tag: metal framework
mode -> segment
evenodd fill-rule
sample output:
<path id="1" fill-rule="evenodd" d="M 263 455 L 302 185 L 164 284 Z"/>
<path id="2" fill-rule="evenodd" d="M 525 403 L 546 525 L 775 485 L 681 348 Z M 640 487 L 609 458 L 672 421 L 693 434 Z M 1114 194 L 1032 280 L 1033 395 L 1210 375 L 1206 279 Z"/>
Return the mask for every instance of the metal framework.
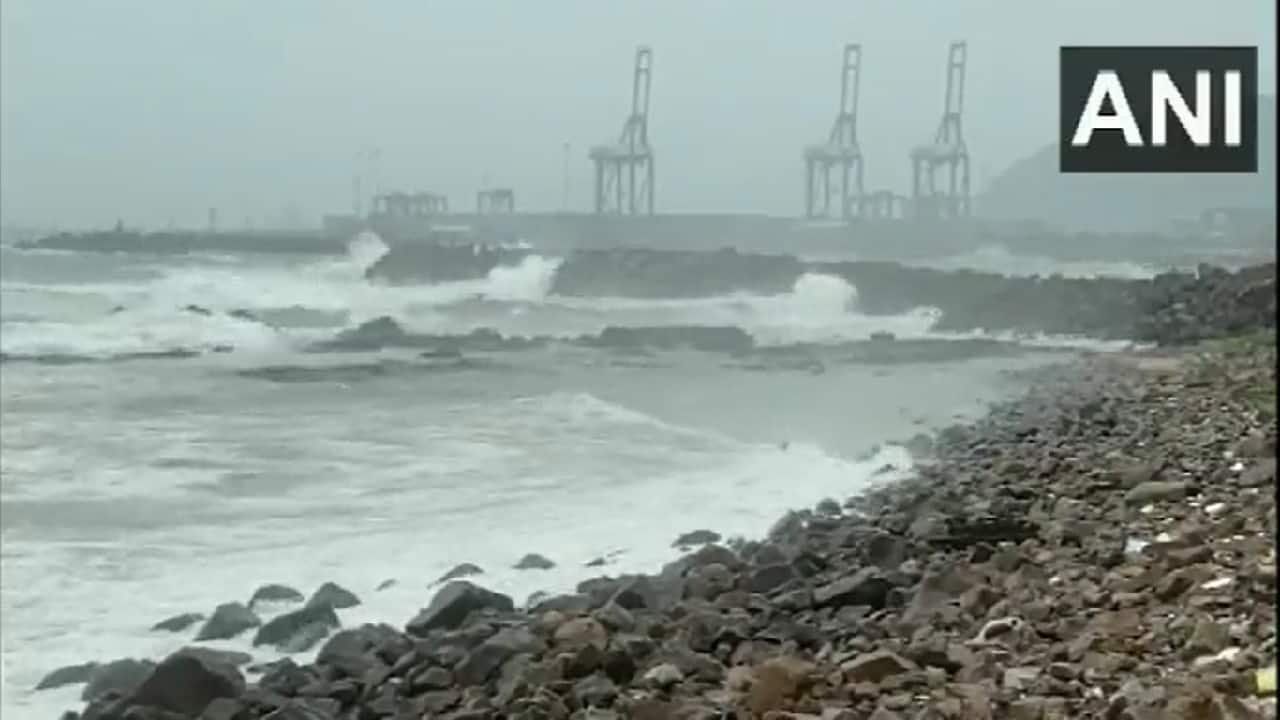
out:
<path id="1" fill-rule="evenodd" d="M 653 214 L 655 175 L 653 151 L 648 142 L 648 121 L 652 58 L 651 49 L 643 46 L 637 49 L 634 62 L 631 111 L 623 126 L 619 141 L 615 144 L 592 147 L 589 154 L 595 166 L 594 209 L 597 214 Z"/>
<path id="2" fill-rule="evenodd" d="M 806 170 L 805 193 L 805 215 L 810 219 L 831 218 L 832 193 L 838 189 L 838 211 L 840 219 L 849 219 L 859 214 L 863 205 L 863 159 L 857 140 L 857 111 L 860 76 L 861 48 L 860 44 L 846 44 L 843 53 L 839 110 L 826 142 L 808 147 L 803 151 Z M 833 187 L 832 172 L 839 170 L 839 188 Z"/>
<path id="3" fill-rule="evenodd" d="M 862 194 L 859 216 L 871 220 L 881 220 L 900 219 L 904 217 L 908 203 L 908 198 L 889 190 L 879 190 Z"/>
<path id="4" fill-rule="evenodd" d="M 514 190 L 507 188 L 493 188 L 485 190 L 477 192 L 476 214 L 480 215 L 501 214 L 510 214 L 514 212 Z"/>
<path id="5" fill-rule="evenodd" d="M 949 50 L 946 90 L 942 120 L 932 143 L 915 148 L 911 154 L 913 183 L 912 196 L 912 212 L 917 217 L 943 219 L 967 217 L 971 215 L 970 180 L 970 160 L 962 131 L 962 116 L 967 46 L 965 42 L 953 42 Z M 948 180 L 945 190 L 938 187 L 938 173 L 945 170 Z"/>
<path id="6" fill-rule="evenodd" d="M 427 192 L 411 193 L 393 192 L 385 194 L 376 195 L 373 199 L 371 214 L 404 217 L 420 217 L 448 213 L 448 200 L 445 196 Z"/>

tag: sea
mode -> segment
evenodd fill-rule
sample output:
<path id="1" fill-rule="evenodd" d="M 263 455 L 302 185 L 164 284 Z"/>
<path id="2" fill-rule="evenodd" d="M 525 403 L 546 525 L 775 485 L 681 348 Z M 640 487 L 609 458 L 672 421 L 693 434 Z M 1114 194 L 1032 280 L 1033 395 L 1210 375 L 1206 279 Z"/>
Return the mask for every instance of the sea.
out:
<path id="1" fill-rule="evenodd" d="M 175 634 L 148 629 L 163 618 L 247 599 L 258 585 L 283 582 L 306 594 L 333 581 L 357 594 L 363 603 L 339 612 L 344 625 L 381 621 L 400 626 L 429 602 L 441 574 L 465 561 L 485 569 L 472 580 L 524 602 L 533 592 L 563 593 L 588 576 L 655 571 L 682 552 L 672 544 L 681 532 L 710 528 L 726 537 L 761 537 L 785 511 L 851 495 L 911 473 L 907 438 L 980 416 L 991 404 L 1022 391 L 1028 370 L 1082 351 L 1103 352 L 1124 346 L 1073 338 L 1021 338 L 1025 352 L 931 362 L 829 364 L 825 368 L 749 367 L 706 352 L 672 351 L 622 356 L 602 349 L 560 344 L 489 354 L 469 363 L 429 367 L 384 362 L 398 353 L 306 353 L 307 345 L 383 315 L 412 331 L 453 334 L 489 327 L 505 335 L 573 337 L 614 325 L 733 325 L 764 345 L 836 343 L 890 331 L 898 338 L 972 339 L 930 331 L 936 308 L 876 318 L 859 313 L 857 288 L 836 277 L 805 274 L 788 294 L 687 299 L 563 298 L 549 293 L 559 259 L 537 255 L 473 281 L 395 288 L 366 280 L 364 270 L 387 250 L 380 237 L 367 233 L 352 239 L 346 256 L 196 255 L 163 257 L 0 248 L 0 569 L 0 715 L 14 720 L 52 718 L 79 706 L 80 686 L 34 691 L 42 676 L 60 666 L 128 657 L 157 659 L 191 642 L 195 628 Z M 1156 269 L 1125 263 L 1066 263 L 988 248 L 932 264 L 1021 274 L 1149 276 Z M 251 652 L 259 662 L 278 656 L 249 646 L 251 634 L 208 646 Z M 514 570 L 521 556 L 535 551 L 556 563 L 547 570 Z"/>

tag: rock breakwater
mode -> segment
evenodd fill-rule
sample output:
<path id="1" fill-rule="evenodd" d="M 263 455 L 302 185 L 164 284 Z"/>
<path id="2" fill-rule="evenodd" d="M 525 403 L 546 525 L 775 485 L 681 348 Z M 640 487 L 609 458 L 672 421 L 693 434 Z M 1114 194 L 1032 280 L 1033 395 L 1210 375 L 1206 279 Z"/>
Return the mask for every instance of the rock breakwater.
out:
<path id="1" fill-rule="evenodd" d="M 554 295 L 574 297 L 701 298 L 743 293 L 778 296 L 792 291 L 804 273 L 838 276 L 856 288 L 858 311 L 870 315 L 893 315 L 928 306 L 941 310 L 935 330 L 960 332 L 978 330 L 1088 336 L 1106 339 L 1135 339 L 1166 344 L 1221 336 L 1274 317 L 1274 262 L 1233 271 L 1205 265 L 1196 271 L 1172 271 L 1147 279 L 1047 276 L 1013 277 L 971 270 L 939 270 L 886 261 L 807 262 L 792 256 L 739 253 L 732 249 L 710 252 L 625 249 L 576 251 L 567 255 L 556 271 L 549 291 Z M 368 277 L 395 282 L 430 282 L 442 277 L 483 276 L 488 265 L 515 263 L 486 255 L 464 254 L 467 262 L 452 266 L 449 257 L 426 248 L 394 249 L 369 268 Z"/>

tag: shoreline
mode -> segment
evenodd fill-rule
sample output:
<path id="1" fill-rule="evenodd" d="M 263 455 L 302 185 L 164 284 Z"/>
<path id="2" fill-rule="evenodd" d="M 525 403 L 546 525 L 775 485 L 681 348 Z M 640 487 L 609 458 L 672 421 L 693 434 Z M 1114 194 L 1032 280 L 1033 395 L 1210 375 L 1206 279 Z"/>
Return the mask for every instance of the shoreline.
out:
<path id="1" fill-rule="evenodd" d="M 587 580 L 574 593 L 543 600 L 531 613 L 462 579 L 443 588 L 405 631 L 385 625 L 343 628 L 323 641 L 316 665 L 275 662 L 246 693 L 239 671 L 213 658 L 174 654 L 124 699 L 101 698 L 80 717 L 108 720 L 135 704 L 204 709 L 207 717 L 356 717 L 353 710 L 411 717 L 718 717 L 731 708 L 741 717 L 845 717 L 906 718 L 928 706 L 943 717 L 1149 717 L 1138 710 L 1174 712 L 1178 704 L 1251 702 L 1252 670 L 1275 663 L 1274 592 L 1275 507 L 1246 499 L 1274 493 L 1274 420 L 1257 416 L 1274 396 L 1274 334 L 1213 343 L 1190 349 L 1100 355 L 1053 367 L 1020 400 L 996 405 L 981 421 L 938 433 L 933 460 L 916 465 L 914 477 L 874 489 L 843 509 L 825 501 L 815 510 L 789 512 L 765 539 L 705 546 L 656 575 Z M 1268 422 L 1271 435 L 1249 436 Z"/>

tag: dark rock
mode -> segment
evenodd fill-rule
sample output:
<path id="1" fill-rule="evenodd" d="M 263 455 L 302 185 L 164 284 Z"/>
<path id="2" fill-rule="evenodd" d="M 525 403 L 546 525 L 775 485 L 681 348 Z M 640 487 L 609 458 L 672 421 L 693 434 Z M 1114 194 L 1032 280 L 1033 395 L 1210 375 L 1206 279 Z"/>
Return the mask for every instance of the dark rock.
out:
<path id="1" fill-rule="evenodd" d="M 894 586 L 878 568 L 868 567 L 860 570 L 849 576 L 833 581 L 814 590 L 813 596 L 814 604 L 819 607 L 829 606 L 836 607 L 851 605 L 864 605 L 876 610 L 884 608 L 890 591 Z"/>
<path id="2" fill-rule="evenodd" d="M 335 609 L 341 609 L 353 607 L 360 604 L 359 598 L 352 592 L 332 582 L 327 582 L 320 586 L 306 603 L 308 607 L 326 606 Z"/>
<path id="3" fill-rule="evenodd" d="M 185 613 L 168 618 L 157 623 L 151 627 L 151 631 L 157 631 L 180 632 L 205 619 L 205 616 L 201 613 Z"/>
<path id="4" fill-rule="evenodd" d="M 790 564 L 773 564 L 753 569 L 746 585 L 751 592 L 767 594 L 787 583 L 797 576 Z"/>
<path id="5" fill-rule="evenodd" d="M 338 716 L 342 706 L 337 701 L 327 698 L 292 698 L 269 714 L 262 716 L 262 720 L 335 720 Z"/>
<path id="6" fill-rule="evenodd" d="M 216 607 L 213 613 L 205 623 L 195 637 L 196 641 L 214 640 L 231 638 L 249 629 L 260 626 L 261 620 L 248 607 L 239 603 L 226 603 Z"/>
<path id="7" fill-rule="evenodd" d="M 322 625 L 331 629 L 339 627 L 340 623 L 334 609 L 326 605 L 306 606 L 300 609 L 277 616 L 260 627 L 253 640 L 253 646 L 269 645 L 279 646 L 287 642 L 306 626 L 314 624 Z"/>
<path id="8" fill-rule="evenodd" d="M 300 603 L 305 599 L 304 595 L 299 591 L 291 587 L 280 584 L 267 584 L 261 586 L 254 591 L 248 603 L 248 608 L 255 609 L 259 603 Z"/>
<path id="9" fill-rule="evenodd" d="M 535 569 L 543 570 L 553 568 L 556 564 L 544 556 L 536 553 L 530 553 L 525 555 L 514 565 L 514 569 L 522 570 Z"/>
<path id="10" fill-rule="evenodd" d="M 461 563 L 448 571 L 436 580 L 436 584 L 441 584 L 453 580 L 480 574 L 484 572 L 482 568 L 471 563 Z"/>
<path id="11" fill-rule="evenodd" d="M 609 707 L 618 695 L 618 688 L 609 678 L 602 675 L 593 675 L 577 682 L 573 689 L 573 695 L 579 706 L 588 708 L 595 707 Z"/>
<path id="12" fill-rule="evenodd" d="M 91 673 L 81 695 L 82 700 L 91 701 L 109 692 L 114 692 L 120 695 L 128 695 L 149 675 L 156 666 L 153 662 L 145 660 L 122 659 L 100 665 Z"/>
<path id="13" fill-rule="evenodd" d="M 536 593 L 525 603 L 531 613 L 538 614 L 553 610 L 562 612 L 573 613 L 585 612 L 590 609 L 594 604 L 591 597 L 585 594 L 576 594 L 560 595 L 549 597 L 544 594 Z"/>
<path id="14" fill-rule="evenodd" d="M 237 667 L 249 664 L 253 659 L 251 655 L 247 653 L 227 650 L 221 650 L 197 646 L 189 646 L 180 649 L 170 656 L 185 655 L 192 656 L 205 663 Z"/>
<path id="15" fill-rule="evenodd" d="M 313 676 L 301 668 L 291 658 L 285 658 L 271 664 L 258 680 L 259 687 L 273 691 L 285 696 L 296 696 L 300 689 L 314 680 Z"/>
<path id="16" fill-rule="evenodd" d="M 547 648 L 544 642 L 524 628 L 511 628 L 502 631 L 480 644 L 454 670 L 454 679 L 463 686 L 479 685 L 487 681 L 508 658 L 521 653 L 539 654 Z"/>
<path id="17" fill-rule="evenodd" d="M 487 590 L 464 580 L 455 580 L 446 585 L 438 591 L 426 608 L 422 610 L 406 625 L 406 630 L 409 634 L 421 637 L 426 636 L 431 630 L 456 628 L 473 612 L 488 610 L 500 612 L 514 612 L 514 605 L 510 597 Z"/>
<path id="18" fill-rule="evenodd" d="M 412 647 L 408 638 L 404 638 L 393 628 L 386 625 L 365 624 L 358 627 L 345 629 L 334 634 L 322 647 L 316 657 L 316 663 L 336 669 L 341 675 L 353 678 L 361 678 L 373 667 L 384 659 L 389 661 L 402 656 Z M 379 658 L 380 653 L 392 657 Z"/>
<path id="19" fill-rule="evenodd" d="M 164 709 L 187 716 L 198 716 L 216 698 L 237 698 L 245 689 L 244 678 L 234 666 L 213 661 L 208 657 L 203 658 L 189 652 L 180 651 L 163 660 L 138 687 L 131 697 L 133 704 Z"/>
<path id="20" fill-rule="evenodd" d="M 83 664 L 63 667 L 53 671 L 44 676 L 35 686 L 36 690 L 50 689 L 67 685 L 85 683 L 89 681 L 94 671 L 98 668 L 98 664 L 94 662 L 89 662 Z"/>
<path id="21" fill-rule="evenodd" d="M 325 622 L 311 622 L 304 625 L 290 635 L 276 646 L 281 652 L 288 654 L 308 652 L 330 635 L 332 627 Z"/>
<path id="22" fill-rule="evenodd" d="M 713 531 L 703 529 L 701 530 L 696 530 L 682 534 L 673 542 L 673 547 L 690 547 L 696 545 L 700 545 L 717 543 L 722 539 L 720 534 Z"/>

